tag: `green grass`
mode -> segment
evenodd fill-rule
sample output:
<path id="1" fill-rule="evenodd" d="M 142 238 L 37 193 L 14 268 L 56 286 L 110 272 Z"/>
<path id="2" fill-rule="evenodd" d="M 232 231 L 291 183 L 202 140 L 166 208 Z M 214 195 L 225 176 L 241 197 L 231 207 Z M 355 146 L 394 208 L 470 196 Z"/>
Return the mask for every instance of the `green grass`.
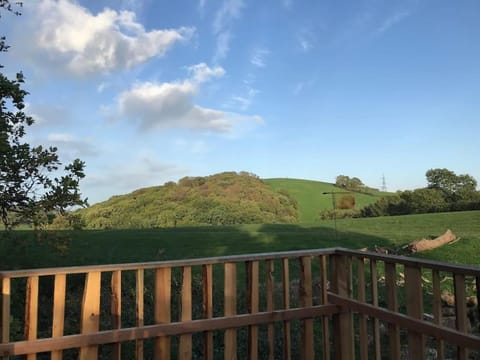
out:
<path id="1" fill-rule="evenodd" d="M 417 256 L 451 262 L 480 265 L 480 211 L 358 219 L 337 220 L 338 240 L 335 234 L 332 220 L 309 225 L 276 224 L 248 225 L 225 227 L 193 227 L 143 230 L 105 230 L 79 231 L 71 233 L 72 240 L 67 253 L 63 256 L 53 251 L 47 243 L 34 240 L 31 231 L 15 231 L 17 241 L 5 240 L 0 241 L 1 269 L 27 268 L 135 262 L 192 258 L 263 252 L 282 251 L 338 246 L 356 249 L 357 248 L 379 246 L 396 246 L 421 238 L 440 235 L 448 228 L 462 238 L 459 242 Z"/>
<path id="2" fill-rule="evenodd" d="M 294 197 L 297 201 L 299 206 L 299 219 L 300 223 L 313 223 L 319 221 L 319 213 L 324 210 L 332 209 L 332 196 L 328 194 L 323 194 L 323 192 L 340 192 L 344 190 L 337 187 L 330 183 L 307 180 L 279 178 L 277 179 L 263 179 L 268 184 L 275 190 L 283 189 L 288 191 L 290 195 Z M 360 208 L 375 202 L 379 196 L 391 193 L 374 192 L 373 194 L 366 194 L 354 193 L 356 202 L 356 208 Z"/>

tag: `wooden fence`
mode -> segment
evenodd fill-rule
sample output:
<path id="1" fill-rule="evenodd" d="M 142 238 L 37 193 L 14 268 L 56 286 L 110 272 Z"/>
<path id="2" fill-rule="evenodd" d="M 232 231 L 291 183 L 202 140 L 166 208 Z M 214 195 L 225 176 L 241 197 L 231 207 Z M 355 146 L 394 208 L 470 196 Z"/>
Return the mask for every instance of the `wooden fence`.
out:
<path id="1" fill-rule="evenodd" d="M 467 306 L 466 299 L 480 299 L 480 268 L 334 248 L 324 249 L 234 256 L 176 261 L 12 271 L 1 272 L 0 357 L 7 358 L 23 355 L 28 359 L 99 358 L 172 359 L 213 358 L 324 359 L 385 358 L 394 359 L 452 358 L 466 359 L 470 356 L 480 356 L 480 338 L 478 332 L 478 305 Z M 445 307 L 442 303 L 442 289 L 452 289 L 455 301 L 449 302 L 454 324 L 445 324 Z"/>

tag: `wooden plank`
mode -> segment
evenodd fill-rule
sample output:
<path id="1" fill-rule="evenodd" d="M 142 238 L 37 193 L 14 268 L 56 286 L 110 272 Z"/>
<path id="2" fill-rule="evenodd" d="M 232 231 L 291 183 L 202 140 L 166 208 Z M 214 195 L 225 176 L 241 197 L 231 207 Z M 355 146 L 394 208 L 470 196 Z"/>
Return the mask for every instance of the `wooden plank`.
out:
<path id="1" fill-rule="evenodd" d="M 421 268 L 407 266 L 404 271 L 405 275 L 405 283 L 407 312 L 408 316 L 417 319 L 423 319 L 423 300 L 421 272 Z M 409 359 L 416 360 L 423 360 L 425 357 L 425 340 L 423 335 L 419 332 L 412 330 L 408 332 L 408 349 Z"/>
<path id="2" fill-rule="evenodd" d="M 354 358 L 354 347 L 353 324 L 352 312 L 342 312 L 333 316 L 333 335 L 335 351 L 335 358 L 345 360 Z M 331 256 L 331 292 L 345 298 L 350 298 L 352 294 L 352 290 L 350 281 L 351 259 L 346 256 L 336 255 Z"/>
<path id="3" fill-rule="evenodd" d="M 359 328 L 360 358 L 362 360 L 367 360 L 369 356 L 368 347 L 368 337 L 367 316 L 360 313 L 359 316 Z M 365 263 L 363 258 L 356 258 L 357 268 L 357 275 L 358 283 L 357 288 L 358 300 L 361 302 L 366 302 L 366 292 L 365 269 Z"/>
<path id="4" fill-rule="evenodd" d="M 274 260 L 267 260 L 265 264 L 266 278 L 266 312 L 273 312 L 275 309 L 275 305 L 274 301 L 275 295 L 274 263 Z M 268 357 L 269 360 L 274 360 L 275 353 L 274 342 L 274 324 L 270 322 L 267 326 Z"/>
<path id="5" fill-rule="evenodd" d="M 11 282 L 10 278 L 2 276 L 1 279 L 1 308 L 0 317 L 1 315 L 0 324 L 1 328 L 0 335 L 0 343 L 8 343 L 10 340 L 10 313 L 11 291 Z M 7 359 L 10 358 L 6 355 L 2 355 L 1 356 L 2 352 L 0 352 L 1 359 Z"/>
<path id="6" fill-rule="evenodd" d="M 433 315 L 434 317 L 433 322 L 438 325 L 442 325 L 442 303 L 441 296 L 440 279 L 440 275 L 438 270 L 432 270 L 432 280 L 433 302 Z M 445 360 L 445 345 L 443 340 L 437 337 L 437 351 L 438 359 Z"/>
<path id="7" fill-rule="evenodd" d="M 339 251 L 339 248 L 323 248 L 321 249 L 311 249 L 281 252 L 276 252 L 238 255 L 178 260 L 122 264 L 96 265 L 50 268 L 26 270 L 0 271 L 0 277 L 18 278 L 32 276 L 42 276 L 60 274 L 83 274 L 89 272 L 102 272 L 123 271 L 143 269 L 145 270 L 150 269 L 167 268 L 204 265 L 209 264 L 223 264 L 227 262 L 264 261 L 262 260 L 279 259 L 287 257 L 315 256 L 322 255 L 329 255 Z M 474 275 L 479 272 L 475 269 Z"/>
<path id="8" fill-rule="evenodd" d="M 430 322 L 414 318 L 400 313 L 396 313 L 379 307 L 374 307 L 373 305 L 346 298 L 330 293 L 329 298 L 331 304 L 337 305 L 346 310 L 363 313 L 369 316 L 376 317 L 385 322 L 393 322 L 399 325 L 400 328 L 430 336 L 442 338 L 448 343 L 453 345 L 457 345 L 471 349 L 480 350 L 480 344 L 479 337 L 471 334 L 466 334 L 450 328 L 442 326 L 438 326 Z"/>
<path id="9" fill-rule="evenodd" d="M 252 314 L 259 312 L 259 261 L 254 261 L 246 263 L 247 277 L 247 288 L 248 308 L 248 312 Z M 250 360 L 254 360 L 258 359 L 258 341 L 259 331 L 258 326 L 254 325 L 248 327 L 248 356 Z"/>
<path id="10" fill-rule="evenodd" d="M 378 307 L 378 284 L 377 261 L 374 259 L 370 259 L 370 276 L 371 292 L 372 304 Z M 374 353 L 375 359 L 379 360 L 381 359 L 380 336 L 380 324 L 378 319 L 374 318 L 373 321 L 373 333 Z"/>
<path id="11" fill-rule="evenodd" d="M 205 319 L 209 319 L 213 318 L 213 267 L 210 263 L 203 266 L 203 315 Z M 213 360 L 214 353 L 213 340 L 213 332 L 205 332 L 204 345 L 204 351 L 203 355 L 204 359 L 209 360 Z"/>
<path id="12" fill-rule="evenodd" d="M 285 321 L 289 321 L 322 316 L 330 316 L 339 312 L 339 307 L 335 305 L 321 305 L 308 308 L 300 308 L 253 314 L 243 314 L 230 317 L 218 317 L 210 319 L 201 319 L 183 323 L 179 322 L 151 325 L 140 328 L 124 328 L 117 330 L 107 330 L 91 334 L 77 335 L 70 335 L 54 339 L 50 338 L 31 341 L 21 341 L 13 343 L 0 344 L 0 354 L 11 355 L 21 355 L 32 352 L 45 352 L 56 350 L 112 343 L 117 341 L 121 342 L 152 338 L 160 336 L 173 336 L 197 332 L 219 330 L 235 327 L 236 328 Z M 479 347 L 478 338 L 462 334 L 459 339 L 463 342 L 467 341 L 471 348 Z"/>
<path id="13" fill-rule="evenodd" d="M 398 308 L 397 280 L 396 264 L 388 262 L 385 265 L 385 277 L 386 293 L 387 307 L 390 311 L 397 312 Z M 389 359 L 396 360 L 400 360 L 401 349 L 400 344 L 400 330 L 398 325 L 390 323 L 388 323 L 388 332 L 390 352 L 389 353 Z"/>
<path id="14" fill-rule="evenodd" d="M 155 270 L 155 291 L 154 318 L 156 324 L 161 324 L 170 323 L 171 319 L 171 268 L 160 268 Z M 155 360 L 161 360 L 170 359 L 170 336 L 160 336 L 155 339 L 154 346 L 154 356 Z"/>
<path id="15" fill-rule="evenodd" d="M 300 307 L 311 307 L 313 304 L 313 298 L 312 289 L 313 285 L 311 263 L 311 257 L 300 257 L 300 264 L 301 273 L 300 284 Z M 304 319 L 302 322 L 302 359 L 309 360 L 314 360 L 315 358 L 314 336 L 313 319 Z"/>
<path id="16" fill-rule="evenodd" d="M 32 276 L 27 278 L 26 287 L 25 314 L 24 336 L 26 340 L 34 340 L 37 338 L 38 316 L 38 300 L 39 284 L 39 280 L 38 276 Z M 26 356 L 27 360 L 35 360 L 37 355 L 33 353 Z"/>
<path id="17" fill-rule="evenodd" d="M 184 267 L 183 270 L 182 282 L 181 305 L 181 316 L 180 320 L 183 322 L 192 320 L 192 282 L 191 267 Z M 186 360 L 192 358 L 192 335 L 190 334 L 180 335 L 179 344 L 179 359 Z"/>
<path id="18" fill-rule="evenodd" d="M 144 270 L 139 268 L 136 272 L 136 327 L 144 327 Z M 143 340 L 139 339 L 136 339 L 135 350 L 135 360 L 143 360 L 144 354 Z"/>
<path id="19" fill-rule="evenodd" d="M 52 338 L 60 337 L 63 336 L 64 330 L 65 303 L 66 289 L 66 274 L 56 274 L 54 281 L 54 290 L 53 311 L 52 334 Z M 63 355 L 62 350 L 51 352 L 51 360 L 61 360 Z"/>
<path id="20" fill-rule="evenodd" d="M 81 334 L 87 334 L 97 332 L 99 328 L 100 304 L 101 272 L 90 272 L 86 274 L 85 285 L 83 295 L 81 314 Z M 94 345 L 90 346 L 85 346 L 80 348 L 79 360 L 90 360 L 97 359 L 98 355 L 98 346 Z"/>
<path id="21" fill-rule="evenodd" d="M 323 306 L 328 303 L 328 297 L 327 293 L 328 287 L 328 283 L 327 256 L 321 255 L 320 257 L 319 255 L 320 267 L 321 293 L 320 302 Z M 321 317 L 322 329 L 322 339 L 323 359 L 330 360 L 330 344 L 329 325 L 329 321 L 328 317 Z"/>
<path id="22" fill-rule="evenodd" d="M 112 325 L 112 329 L 121 329 L 121 303 L 122 298 L 121 291 L 121 271 L 113 271 L 111 279 L 111 311 Z M 119 360 L 121 359 L 121 343 L 113 343 L 113 351 L 112 358 Z"/>
<path id="23" fill-rule="evenodd" d="M 237 298 L 236 281 L 237 283 L 236 274 L 236 263 L 224 263 L 224 312 L 225 318 L 236 315 Z M 237 359 L 237 334 L 236 330 L 233 326 L 233 320 L 232 322 L 232 328 L 225 329 L 224 340 L 224 359 L 228 360 Z"/>
<path id="24" fill-rule="evenodd" d="M 454 287 L 455 297 L 456 319 L 456 324 L 457 330 L 463 333 L 467 333 L 467 322 L 468 322 L 466 310 L 466 299 L 465 280 L 465 276 L 460 274 L 454 274 Z M 457 359 L 464 360 L 469 359 L 469 351 L 464 347 L 459 346 L 457 350 Z"/>
<path id="25" fill-rule="evenodd" d="M 290 291 L 289 268 L 289 262 L 288 258 L 282 258 L 282 293 L 283 305 L 284 309 L 290 309 Z M 284 335 L 283 352 L 284 350 L 283 358 L 287 360 L 291 360 L 291 323 L 288 321 L 284 321 Z"/>

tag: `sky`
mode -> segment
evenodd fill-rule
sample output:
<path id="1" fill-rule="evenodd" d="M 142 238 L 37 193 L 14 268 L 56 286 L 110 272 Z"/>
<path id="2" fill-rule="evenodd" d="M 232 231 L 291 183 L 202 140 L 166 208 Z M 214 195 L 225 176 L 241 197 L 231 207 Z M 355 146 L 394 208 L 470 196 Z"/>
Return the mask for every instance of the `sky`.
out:
<path id="1" fill-rule="evenodd" d="M 80 157 L 86 164 L 86 176 L 80 186 L 82 194 L 93 203 L 143 187 L 158 185 L 187 176 L 204 176 L 226 171 L 249 171 L 263 178 L 287 177 L 333 182 L 338 175 L 357 176 L 368 186 L 381 188 L 383 176 L 389 191 L 426 187 L 425 171 L 432 168 L 447 168 L 458 174 L 470 174 L 480 182 L 480 2 L 476 0 L 453 1 L 449 0 L 311 0 L 104 0 L 88 1 L 24 0 L 21 17 L 3 12 L 0 21 L 0 33 L 6 35 L 10 50 L 0 55 L 3 72 L 10 76 L 21 70 L 26 78 L 25 88 L 29 91 L 26 111 L 36 122 L 27 130 L 30 143 L 57 146 L 61 160 L 66 163 Z"/>

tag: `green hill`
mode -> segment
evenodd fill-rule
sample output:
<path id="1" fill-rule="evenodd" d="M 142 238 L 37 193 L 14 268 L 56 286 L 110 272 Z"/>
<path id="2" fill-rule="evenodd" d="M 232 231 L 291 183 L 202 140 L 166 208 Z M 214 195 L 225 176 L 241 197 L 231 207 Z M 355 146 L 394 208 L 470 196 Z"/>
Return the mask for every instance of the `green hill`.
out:
<path id="1" fill-rule="evenodd" d="M 332 196 L 323 192 L 342 192 L 345 190 L 335 186 L 331 183 L 316 181 L 298 179 L 276 178 L 271 179 L 264 179 L 264 181 L 277 191 L 282 190 L 286 191 L 298 202 L 299 218 L 300 223 L 312 223 L 318 221 L 319 213 L 324 210 L 332 209 Z M 369 193 L 351 193 L 355 198 L 355 208 L 360 208 L 375 202 L 379 197 L 390 193 L 375 192 Z"/>
<path id="2" fill-rule="evenodd" d="M 255 175 L 248 173 L 226 172 L 205 177 L 188 177 L 181 179 L 178 183 L 170 182 L 165 185 L 140 189 L 126 195 L 114 196 L 108 200 L 78 211 L 87 228 L 94 229 L 148 228 L 205 225 L 229 225 L 249 223 L 298 223 L 298 214 L 296 201 L 286 193 L 274 190 Z"/>

